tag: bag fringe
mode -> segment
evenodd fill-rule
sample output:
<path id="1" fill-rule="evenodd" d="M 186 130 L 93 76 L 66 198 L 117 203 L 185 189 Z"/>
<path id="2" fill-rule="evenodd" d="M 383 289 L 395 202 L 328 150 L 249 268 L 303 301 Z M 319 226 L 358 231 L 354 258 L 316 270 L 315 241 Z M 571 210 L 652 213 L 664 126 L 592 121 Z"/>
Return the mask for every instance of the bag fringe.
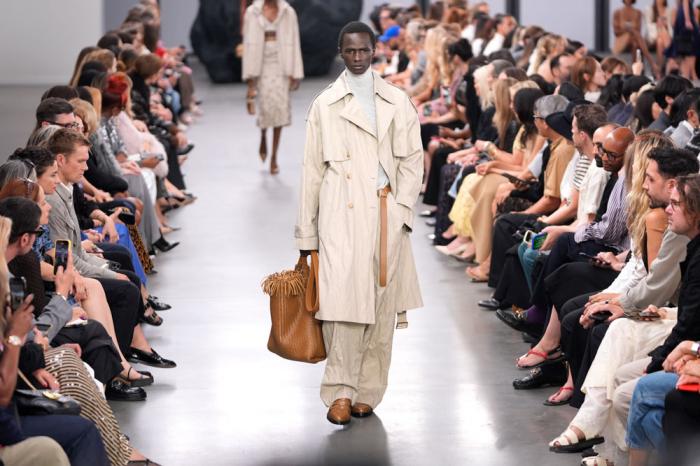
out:
<path id="1" fill-rule="evenodd" d="M 302 275 L 299 271 L 292 270 L 288 270 L 272 274 L 265 278 L 262 283 L 262 289 L 265 294 L 272 296 L 276 295 L 291 296 L 297 296 L 303 294 L 305 290 L 305 286 Z"/>

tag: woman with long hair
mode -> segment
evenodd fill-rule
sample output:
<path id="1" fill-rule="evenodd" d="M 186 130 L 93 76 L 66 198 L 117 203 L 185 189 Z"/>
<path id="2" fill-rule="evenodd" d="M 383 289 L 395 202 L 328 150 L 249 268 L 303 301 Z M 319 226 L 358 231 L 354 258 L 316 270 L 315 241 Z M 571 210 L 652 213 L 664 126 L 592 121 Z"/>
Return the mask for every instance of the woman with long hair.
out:
<path id="1" fill-rule="evenodd" d="M 256 103 L 258 115 L 257 124 L 261 131 L 259 154 L 262 161 L 266 161 L 268 152 L 266 138 L 266 130 L 273 127 L 273 142 L 270 171 L 273 175 L 279 172 L 277 157 L 282 128 L 291 124 L 291 105 L 289 91 L 297 89 L 304 76 L 297 17 L 293 8 L 284 0 L 257 0 L 245 10 L 244 20 L 243 39 L 244 51 L 242 61 L 242 79 L 248 83 L 247 106 L 250 114 L 254 114 Z"/>

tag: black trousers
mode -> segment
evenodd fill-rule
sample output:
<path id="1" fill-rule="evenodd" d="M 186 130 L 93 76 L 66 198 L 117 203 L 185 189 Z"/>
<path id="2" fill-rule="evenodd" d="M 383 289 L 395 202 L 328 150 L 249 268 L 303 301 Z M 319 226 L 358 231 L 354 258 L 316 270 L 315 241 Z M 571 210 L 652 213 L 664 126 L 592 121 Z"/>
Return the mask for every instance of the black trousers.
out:
<path id="1" fill-rule="evenodd" d="M 493 297 L 501 303 L 500 309 L 509 309 L 513 304 L 526 310 L 529 306 L 530 300 L 530 293 L 522 266 L 518 254 L 519 242 L 506 251 L 505 261 L 502 267 L 502 271 L 495 291 Z"/>
<path id="2" fill-rule="evenodd" d="M 585 329 L 580 325 L 579 321 L 589 297 L 596 292 L 582 295 L 565 302 L 559 313 L 561 325 L 561 345 L 568 361 L 574 383 L 574 391 L 570 402 L 571 406 L 578 408 L 582 405 L 585 396 L 580 390 L 609 325 L 608 323 L 597 323 L 589 329 Z"/>
<path id="3" fill-rule="evenodd" d="M 589 255 L 595 255 L 603 251 L 613 250 L 594 241 L 586 241 L 578 243 L 574 239 L 574 233 L 564 233 L 558 238 L 546 260 L 544 268 L 539 280 L 536 281 L 533 290 L 533 304 L 543 309 L 547 308 L 551 304 L 546 292 L 545 278 L 548 277 L 561 266 L 567 263 L 574 262 L 588 262 L 589 259 L 580 255 L 582 253 Z"/>
<path id="4" fill-rule="evenodd" d="M 52 415 L 48 416 L 20 416 L 20 421 L 23 434 L 28 437 L 39 436 L 46 436 L 53 439 L 62 447 L 69 459 L 71 466 L 109 466 L 109 461 L 99 432 L 93 422 L 79 416 Z"/>
<path id="5" fill-rule="evenodd" d="M 107 259 L 119 263 L 120 265 L 118 272 L 127 276 L 131 282 L 137 287 L 140 293 L 142 283 L 139 277 L 135 273 L 133 266 L 132 257 L 128 249 L 121 245 L 113 243 L 99 243 L 98 246 L 104 251 L 103 256 Z M 145 311 L 145 304 L 142 299 L 139 299 L 138 311 L 137 316 L 143 316 Z"/>
<path id="6" fill-rule="evenodd" d="M 82 353 L 81 358 L 92 367 L 95 373 L 95 378 L 104 384 L 106 384 L 122 371 L 121 360 L 111 338 L 103 326 L 97 321 L 89 319 L 87 324 L 83 326 L 65 327 L 57 334 L 51 342 L 52 346 L 56 347 L 68 343 L 76 343 L 81 347 Z"/>
<path id="7" fill-rule="evenodd" d="M 545 287 L 550 303 L 559 310 L 570 299 L 574 298 L 581 295 L 590 293 L 607 288 L 614 280 L 619 273 L 609 268 L 606 269 L 594 266 L 586 262 L 572 262 L 563 265 L 545 278 L 544 283 Z"/>
<path id="8" fill-rule="evenodd" d="M 447 162 L 448 155 L 457 150 L 450 147 L 442 147 L 435 151 L 432 158 L 427 180 L 426 189 L 423 200 L 424 204 L 435 206 L 438 202 L 438 197 L 440 190 L 440 181 L 442 168 Z"/>
<path id="9" fill-rule="evenodd" d="M 104 278 L 96 279 L 102 284 L 111 312 L 119 347 L 123 354 L 128 354 L 133 336 L 134 327 L 137 325 L 140 310 L 143 306 L 140 288 L 130 281 Z"/>
<path id="10" fill-rule="evenodd" d="M 700 457 L 700 394 L 673 390 L 665 398 L 665 414 L 663 420 L 663 429 L 666 439 L 666 457 L 662 463 L 667 465 L 696 466 Z"/>
<path id="11" fill-rule="evenodd" d="M 439 185 L 437 208 L 435 219 L 436 221 L 434 229 L 435 237 L 434 244 L 439 245 L 447 244 L 451 241 L 442 237 L 442 234 L 449 228 L 452 223 L 449 217 L 449 213 L 453 206 L 455 199 L 448 195 L 449 188 L 455 180 L 458 175 L 460 170 L 460 166 L 455 164 L 447 164 L 442 167 Z"/>
<path id="12" fill-rule="evenodd" d="M 539 215 L 529 214 L 512 213 L 499 216 L 494 225 L 491 259 L 489 275 L 488 286 L 492 288 L 496 288 L 500 279 L 509 249 L 518 244 L 520 240 L 514 239 L 513 234 L 519 229 L 521 225 L 527 221 L 535 221 Z"/>

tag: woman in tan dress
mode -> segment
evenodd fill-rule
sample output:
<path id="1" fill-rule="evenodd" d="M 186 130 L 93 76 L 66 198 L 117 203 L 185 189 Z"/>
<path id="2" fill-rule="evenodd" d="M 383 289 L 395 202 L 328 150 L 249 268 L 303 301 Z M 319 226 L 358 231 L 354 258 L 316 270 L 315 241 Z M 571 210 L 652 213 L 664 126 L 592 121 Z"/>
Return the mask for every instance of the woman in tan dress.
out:
<path id="1" fill-rule="evenodd" d="M 265 162 L 267 158 L 266 130 L 273 127 L 273 143 L 270 170 L 273 175 L 278 173 L 277 155 L 282 127 L 291 125 L 291 111 L 289 91 L 297 89 L 300 81 L 304 77 L 297 17 L 293 8 L 284 0 L 255 0 L 251 6 L 247 8 L 244 16 L 243 51 L 243 67 L 242 78 L 248 84 L 247 105 L 250 114 L 258 113 L 257 124 L 261 131 L 261 138 L 259 152 L 261 160 Z"/>

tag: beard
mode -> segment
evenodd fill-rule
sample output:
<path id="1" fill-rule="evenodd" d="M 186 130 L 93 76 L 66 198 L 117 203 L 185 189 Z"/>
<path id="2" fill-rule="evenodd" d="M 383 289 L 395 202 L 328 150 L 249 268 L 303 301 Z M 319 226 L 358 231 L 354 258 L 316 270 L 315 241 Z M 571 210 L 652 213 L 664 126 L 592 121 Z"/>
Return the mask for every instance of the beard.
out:
<path id="1" fill-rule="evenodd" d="M 668 203 L 657 199 L 654 199 L 650 197 L 649 199 L 649 203 L 650 209 L 654 209 L 661 208 L 665 209 L 668 205 Z"/>

